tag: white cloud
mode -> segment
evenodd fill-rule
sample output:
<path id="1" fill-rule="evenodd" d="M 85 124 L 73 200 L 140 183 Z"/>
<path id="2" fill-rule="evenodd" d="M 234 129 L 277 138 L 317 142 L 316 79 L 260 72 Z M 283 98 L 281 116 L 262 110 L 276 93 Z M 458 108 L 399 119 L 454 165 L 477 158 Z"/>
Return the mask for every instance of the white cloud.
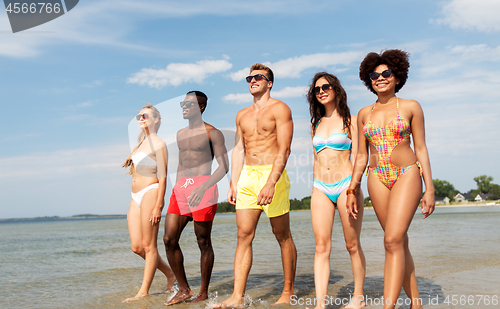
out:
<path id="1" fill-rule="evenodd" d="M 129 152 L 127 145 L 112 145 L 108 146 L 101 146 L 94 148 L 82 148 L 61 150 L 50 152 L 36 153 L 19 156 L 2 158 L 3 163 L 0 170 L 0 178 L 6 179 L 10 178 L 27 177 L 38 180 L 45 179 L 58 179 L 62 177 L 77 178 L 78 175 L 90 173 L 100 173 L 107 170 L 118 170 L 125 160 Z M 43 161 L 43 165 L 38 163 Z"/>
<path id="2" fill-rule="evenodd" d="M 234 81 L 240 81 L 244 79 L 245 77 L 249 75 L 250 66 L 235 72 L 233 72 L 229 74 L 230 78 Z"/>
<path id="3" fill-rule="evenodd" d="M 300 86 L 296 87 L 286 87 L 280 90 L 272 92 L 272 97 L 281 98 L 303 97 L 305 96 L 308 90 L 308 86 Z"/>
<path id="4" fill-rule="evenodd" d="M 314 6 L 309 5 L 309 3 L 298 0 L 287 0 L 273 1 L 257 0 L 250 3 L 242 1 L 226 0 L 211 1 L 209 2 L 202 0 L 191 0 L 188 6 L 184 2 L 159 0 L 153 1 L 127 1 L 119 0 L 114 4 L 122 10 L 165 16 L 182 17 L 186 16 L 207 15 L 223 16 L 246 15 L 276 15 L 274 14 L 285 15 L 303 14 L 306 12 L 313 12 L 317 10 L 327 9 L 332 7 L 328 3 L 320 4 L 319 3 Z M 265 10 L 261 9 L 265 6 Z"/>
<path id="5" fill-rule="evenodd" d="M 448 47 L 437 51 L 426 51 L 413 63 L 410 76 L 411 80 L 417 79 L 426 82 L 441 78 L 450 79 L 456 79 L 460 83 L 472 83 L 480 81 L 486 85 L 499 82 L 495 75 L 500 74 L 500 70 L 495 66 L 490 65 L 493 62 L 500 62 L 500 46 L 495 47 L 491 47 L 485 44 L 479 44 L 477 45 L 461 45 Z M 472 88 L 466 86 L 464 90 Z"/>
<path id="6" fill-rule="evenodd" d="M 95 80 L 95 81 L 88 83 L 82 85 L 82 87 L 89 88 L 94 88 L 102 85 L 104 83 L 100 80 Z"/>
<path id="7" fill-rule="evenodd" d="M 213 74 L 223 72 L 229 70 L 233 65 L 226 60 L 202 60 L 195 63 L 171 63 L 164 69 L 155 69 L 143 68 L 140 72 L 134 73 L 132 77 L 128 78 L 127 82 L 132 84 L 147 85 L 150 87 L 159 89 L 168 85 L 178 86 L 184 83 L 193 82 L 198 83 L 202 83 L 204 79 Z"/>
<path id="8" fill-rule="evenodd" d="M 489 156 L 497 156 L 500 150 L 500 144 L 489 142 L 497 139 L 498 132 L 497 127 L 497 120 L 500 114 L 500 109 L 497 103 L 484 103 L 478 100 L 472 109 L 470 104 L 458 104 L 447 106 L 430 106 L 425 109 L 426 119 L 426 134 L 428 137 L 428 147 L 440 155 L 462 156 L 466 155 Z"/>
<path id="9" fill-rule="evenodd" d="M 187 6 L 185 2 L 162 0 L 137 1 L 123 0 L 117 0 L 97 1 L 97 0 L 80 1 L 73 10 L 54 20 L 34 28 L 14 34 L 3 34 L 0 43 L 0 56 L 16 58 L 36 57 L 43 53 L 44 47 L 69 43 L 78 44 L 112 46 L 124 49 L 152 52 L 163 55 L 175 55 L 182 56 L 187 51 L 183 50 L 172 50 L 164 48 L 156 48 L 134 43 L 127 42 L 127 35 L 133 31 L 136 24 L 144 20 L 158 19 L 186 17 L 203 15 L 220 16 L 255 15 L 287 15 L 300 14 L 320 9 L 328 9 L 327 4 L 311 6 L 299 0 L 277 1 L 270 2 L 261 0 L 250 3 L 229 0 L 211 1 L 193 0 Z M 2 32 L 10 32 L 11 30 L 7 14 L 0 14 L 0 28 Z M 263 5 L 266 9 L 262 10 Z"/>
<path id="10" fill-rule="evenodd" d="M 477 44 L 479 45 L 463 46 L 456 46 L 451 49 L 451 53 L 461 55 L 462 60 L 473 61 L 481 61 L 479 62 L 488 61 L 500 61 L 500 46 L 493 48 L 490 47 L 485 44 Z"/>
<path id="11" fill-rule="evenodd" d="M 274 91 L 271 92 L 271 96 L 278 99 L 283 98 L 303 97 L 306 93 L 308 87 L 304 86 L 300 86 L 296 87 L 286 87 L 280 90 Z M 229 94 L 223 97 L 223 100 L 229 103 L 234 104 L 240 104 L 249 103 L 253 101 L 253 96 L 249 93 L 239 93 L 237 94 Z"/>
<path id="12" fill-rule="evenodd" d="M 273 71 L 276 78 L 296 78 L 301 77 L 302 72 L 311 68 L 318 68 L 325 69 L 331 66 L 342 65 L 348 65 L 354 62 L 356 63 L 363 58 L 364 52 L 354 51 L 349 52 L 335 53 L 320 53 L 293 57 L 275 62 L 274 63 L 266 62 L 264 64 L 270 67 Z M 238 71 L 231 73 L 230 76 L 233 81 L 239 81 L 244 79 L 248 74 L 250 68 L 245 68 Z"/>
<path id="13" fill-rule="evenodd" d="M 251 94 L 249 93 L 239 93 L 237 94 L 229 94 L 223 97 L 223 100 L 232 104 L 241 104 L 248 103 L 253 101 L 253 98 Z"/>
<path id="14" fill-rule="evenodd" d="M 448 26 L 451 28 L 456 29 L 475 30 L 485 32 L 493 32 L 500 31 L 500 20 L 498 17 L 500 10 L 500 1 L 496 0 L 451 0 L 443 6 L 442 12 L 444 16 L 441 18 L 430 21 L 434 23 Z"/>
<path id="15" fill-rule="evenodd" d="M 351 52 L 335 53 L 320 53 L 289 58 L 268 65 L 273 69 L 276 76 L 283 78 L 287 77 L 292 78 L 298 78 L 304 70 L 311 68 L 324 68 L 335 65 L 348 65 L 353 62 L 358 62 L 364 55 L 362 52 L 352 51 Z"/>
<path id="16" fill-rule="evenodd" d="M 97 100 L 90 100 L 88 101 L 87 101 L 75 104 L 74 107 L 81 108 L 89 107 L 94 105 L 94 102 Z"/>

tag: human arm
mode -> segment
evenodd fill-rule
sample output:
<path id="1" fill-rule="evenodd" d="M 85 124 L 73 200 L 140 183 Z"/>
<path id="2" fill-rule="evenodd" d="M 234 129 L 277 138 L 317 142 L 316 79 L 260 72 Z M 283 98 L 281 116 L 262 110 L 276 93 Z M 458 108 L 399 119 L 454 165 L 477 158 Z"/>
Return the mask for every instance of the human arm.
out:
<path id="1" fill-rule="evenodd" d="M 215 129 L 207 129 L 207 133 L 209 137 L 209 141 L 212 145 L 214 156 L 218 164 L 218 168 L 214 172 L 207 180 L 198 187 L 191 192 L 188 198 L 188 203 L 190 207 L 196 207 L 201 201 L 204 195 L 205 191 L 211 187 L 224 177 L 224 176 L 229 170 L 229 164 L 227 154 L 227 150 L 225 146 L 225 142 L 223 134 L 219 130 Z"/>
<path id="2" fill-rule="evenodd" d="M 240 114 L 239 112 L 236 118 L 236 123 L 237 131 L 235 135 L 235 145 L 232 151 L 231 166 L 231 174 L 230 187 L 227 196 L 228 202 L 233 205 L 237 204 L 236 203 L 237 184 L 243 167 L 245 155 L 245 151 L 242 136 L 242 131 L 239 125 Z"/>
<path id="3" fill-rule="evenodd" d="M 150 221 L 153 226 L 157 224 L 161 221 L 161 216 L 162 210 L 164 206 L 164 197 L 166 190 L 166 186 L 167 182 L 166 178 L 167 174 L 168 156 L 168 152 L 165 143 L 161 140 L 160 145 L 155 151 L 157 164 L 158 181 L 157 198 L 155 205 L 152 210 L 150 217 Z"/>
<path id="4" fill-rule="evenodd" d="M 365 169 L 368 162 L 368 150 L 369 144 L 365 137 L 362 129 L 364 125 L 363 120 L 366 115 L 366 106 L 358 114 L 356 125 L 356 133 L 357 131 L 356 138 L 357 141 L 356 144 L 353 138 L 353 155 L 354 163 L 351 181 L 348 189 L 355 190 L 359 190 L 363 173 Z M 356 202 L 356 195 L 352 194 L 347 194 L 346 211 L 351 218 L 357 219 L 358 207 L 359 207 Z"/>
<path id="5" fill-rule="evenodd" d="M 290 150 L 293 133 L 293 122 L 290 108 L 285 103 L 280 103 L 276 107 L 274 111 L 276 126 L 276 140 L 278 148 L 277 152 L 275 156 L 270 174 L 265 184 L 259 193 L 257 199 L 257 205 L 266 205 L 271 203 L 274 195 L 276 181 L 278 181 L 285 167 L 290 154 Z"/>
<path id="6" fill-rule="evenodd" d="M 354 162 L 357 156 L 358 150 L 358 138 L 359 140 L 358 131 L 357 116 L 351 115 L 351 129 L 350 127 L 351 133 L 351 141 L 352 145 L 351 152 L 351 162 Z"/>
<path id="7" fill-rule="evenodd" d="M 179 146 L 179 140 L 181 137 L 181 131 L 183 130 L 181 130 L 177 132 L 176 141 L 177 139 L 178 155 L 178 164 L 175 183 L 177 183 L 180 181 L 183 169 L 182 164 L 182 153 Z"/>
<path id="8" fill-rule="evenodd" d="M 412 110 L 411 131 L 412 131 L 415 154 L 422 167 L 422 174 L 425 186 L 425 192 L 422 198 L 421 214 L 424 214 L 424 219 L 433 213 L 435 206 L 435 193 L 433 183 L 429 156 L 425 140 L 425 123 L 423 111 L 420 105 L 417 101 L 409 101 L 413 103 L 411 106 Z"/>

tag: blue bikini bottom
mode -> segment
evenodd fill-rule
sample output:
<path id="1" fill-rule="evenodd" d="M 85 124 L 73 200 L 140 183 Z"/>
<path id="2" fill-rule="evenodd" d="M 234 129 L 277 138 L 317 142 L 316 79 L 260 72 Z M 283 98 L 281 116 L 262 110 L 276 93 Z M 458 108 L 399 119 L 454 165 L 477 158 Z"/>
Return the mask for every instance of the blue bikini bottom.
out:
<path id="1" fill-rule="evenodd" d="M 337 182 L 333 183 L 325 183 L 315 179 L 314 180 L 313 186 L 321 191 L 326 194 L 333 203 L 337 202 L 338 198 L 343 191 L 349 187 L 352 175 L 349 175 L 349 176 Z"/>

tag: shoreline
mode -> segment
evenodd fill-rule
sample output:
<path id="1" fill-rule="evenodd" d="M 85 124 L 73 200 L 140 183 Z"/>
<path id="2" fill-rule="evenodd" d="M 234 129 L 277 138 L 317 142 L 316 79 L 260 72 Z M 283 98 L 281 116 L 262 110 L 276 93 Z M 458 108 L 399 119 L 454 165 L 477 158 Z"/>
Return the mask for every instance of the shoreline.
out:
<path id="1" fill-rule="evenodd" d="M 65 217 L 53 216 L 40 217 L 28 218 L 16 218 L 0 219 L 0 223 L 11 222 L 34 221 L 50 221 L 75 220 L 98 219 L 114 219 L 125 218 L 128 216 L 125 214 L 121 215 L 117 214 L 111 215 L 94 215 L 91 214 L 87 215 L 77 215 Z M 435 206 L 436 208 L 471 207 L 485 207 L 500 206 L 500 204 L 496 204 L 496 202 L 485 203 L 481 204 L 475 203 L 451 204 L 449 205 L 443 204 L 439 204 Z M 295 210 L 290 210 L 290 212 L 303 211 L 310 211 L 310 209 L 299 209 Z M 221 212 L 220 214 L 230 214 L 236 212 Z M 365 206 L 365 208 L 373 209 L 373 206 Z M 418 208 L 422 207 L 420 203 Z M 165 218 L 164 214 L 161 218 Z"/>
<path id="2" fill-rule="evenodd" d="M 75 220 L 98 219 L 114 219 L 125 218 L 127 217 L 126 213 L 125 215 L 83 215 L 85 216 L 80 215 L 64 217 L 54 216 L 26 218 L 18 218 L 0 219 L 0 223 L 9 222 L 37 221 L 52 221 Z"/>
<path id="3" fill-rule="evenodd" d="M 435 206 L 436 208 L 439 207 L 485 207 L 496 206 L 500 206 L 500 204 L 496 204 L 496 202 L 492 202 L 483 204 L 473 203 L 455 204 L 439 204 Z"/>

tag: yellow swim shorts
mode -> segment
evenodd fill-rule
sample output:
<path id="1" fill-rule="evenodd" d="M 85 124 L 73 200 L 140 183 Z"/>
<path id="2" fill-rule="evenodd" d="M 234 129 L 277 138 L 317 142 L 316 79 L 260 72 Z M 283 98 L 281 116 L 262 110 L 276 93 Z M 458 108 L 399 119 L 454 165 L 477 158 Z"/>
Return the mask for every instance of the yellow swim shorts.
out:
<path id="1" fill-rule="evenodd" d="M 266 183 L 272 169 L 272 165 L 263 165 L 251 166 L 245 165 L 242 170 L 237 186 L 237 194 L 236 209 L 259 209 L 265 212 L 268 218 L 280 216 L 289 212 L 290 206 L 289 196 L 290 188 L 290 181 L 285 168 L 282 174 L 275 185 L 275 192 L 271 203 L 267 205 L 257 205 L 257 198 L 261 190 Z"/>

